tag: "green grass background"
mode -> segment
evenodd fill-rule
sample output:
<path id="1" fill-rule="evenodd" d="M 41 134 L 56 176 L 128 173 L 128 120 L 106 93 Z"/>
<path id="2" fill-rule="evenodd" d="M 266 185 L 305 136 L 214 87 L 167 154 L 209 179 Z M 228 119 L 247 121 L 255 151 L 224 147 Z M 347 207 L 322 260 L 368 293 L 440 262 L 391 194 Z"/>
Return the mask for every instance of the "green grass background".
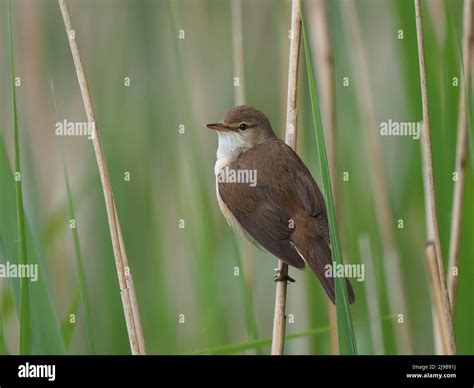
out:
<path id="1" fill-rule="evenodd" d="M 90 87 L 139 302 L 148 352 L 154 354 L 225 353 L 269 351 L 274 305 L 273 269 L 277 260 L 253 247 L 253 313 L 246 298 L 241 277 L 234 276 L 234 268 L 240 264 L 241 238 L 233 234 L 220 213 L 215 198 L 213 170 L 217 139 L 203 124 L 219 119 L 234 102 L 231 12 L 228 0 L 120 1 L 69 0 L 68 5 Z M 40 281 L 30 284 L 31 351 L 36 354 L 90 354 L 129 354 L 129 349 L 102 192 L 92 145 L 85 137 L 55 137 L 54 125 L 57 120 L 86 121 L 85 114 L 60 11 L 55 0 L 14 0 L 12 6 L 15 76 L 21 77 L 21 86 L 15 88 L 20 141 L 28 262 L 40 263 Z M 337 121 L 336 151 L 340 175 L 333 184 L 338 187 L 343 222 L 338 224 L 345 262 L 361 263 L 358 241 L 364 234 L 370 237 L 386 354 L 402 353 L 395 336 L 397 311 L 390 311 L 384 273 L 383 247 L 377 225 L 369 172 L 360 90 L 356 89 L 357 64 L 354 46 L 341 11 L 345 0 L 328 1 L 329 27 L 334 60 Z M 413 3 L 407 0 L 356 0 L 371 81 L 377 121 L 422 121 L 421 101 Z M 452 77 L 460 77 L 460 41 L 462 25 L 462 1 L 422 1 L 436 190 L 443 252 L 447 260 L 448 252 L 459 93 L 460 87 L 452 87 Z M 419 140 L 387 137 L 381 139 L 394 226 L 399 218 L 404 219 L 404 229 L 395 229 L 408 310 L 405 315 L 415 353 L 434 353 L 430 299 L 424 263 L 425 223 Z M 290 2 L 277 0 L 243 1 L 244 56 L 247 102 L 266 112 L 280 137 L 284 131 L 289 40 Z M 8 47 L 7 1 L 0 0 L 0 261 L 18 261 L 18 241 L 15 199 L 13 130 Z M 289 286 L 287 313 L 294 317 L 286 332 L 296 337 L 287 342 L 287 354 L 329 354 L 329 335 L 326 297 L 312 273 L 290 270 L 297 283 Z M 472 323 L 474 319 L 473 280 L 474 187 L 472 149 L 467 166 L 457 308 L 455 326 L 459 354 L 474 354 Z M 0 354 L 19 353 L 19 281 L 0 279 Z M 298 151 L 320 184 L 321 178 L 303 55 L 300 70 Z M 359 354 L 373 354 L 364 284 L 353 281 L 358 302 L 350 307 Z M 308 12 L 309 41 L 315 41 L 311 18 Z M 84 292 L 89 296 L 90 319 L 84 308 Z M 72 234 L 68 223 L 73 212 L 77 228 Z M 350 172 L 349 182 L 342 181 L 342 171 Z M 349 87 L 342 86 L 343 76 L 351 80 Z M 254 314 L 259 338 L 251 326 Z M 67 165 L 69 196 L 63 168 Z M 397 39 L 398 30 L 404 30 L 404 39 Z M 124 86 L 124 77 L 130 77 L 131 86 Z M 179 125 L 185 125 L 185 134 L 179 134 Z M 186 39 L 177 39 L 182 28 Z M 70 314 L 76 314 L 75 323 L 70 323 Z M 130 172 L 130 181 L 123 180 L 126 172 Z M 81 261 L 85 280 L 81 280 Z"/>

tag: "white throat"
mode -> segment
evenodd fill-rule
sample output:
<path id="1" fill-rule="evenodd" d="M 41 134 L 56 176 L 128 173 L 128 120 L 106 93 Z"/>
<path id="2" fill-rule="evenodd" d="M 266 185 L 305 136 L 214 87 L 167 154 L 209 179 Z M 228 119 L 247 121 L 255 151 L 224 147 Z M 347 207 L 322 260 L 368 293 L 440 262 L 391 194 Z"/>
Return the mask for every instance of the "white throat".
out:
<path id="1" fill-rule="evenodd" d="M 216 177 L 220 170 L 233 161 L 242 153 L 249 149 L 248 144 L 239 134 L 231 131 L 227 131 L 223 132 L 221 130 L 218 134 L 218 140 L 217 159 L 214 170 Z"/>

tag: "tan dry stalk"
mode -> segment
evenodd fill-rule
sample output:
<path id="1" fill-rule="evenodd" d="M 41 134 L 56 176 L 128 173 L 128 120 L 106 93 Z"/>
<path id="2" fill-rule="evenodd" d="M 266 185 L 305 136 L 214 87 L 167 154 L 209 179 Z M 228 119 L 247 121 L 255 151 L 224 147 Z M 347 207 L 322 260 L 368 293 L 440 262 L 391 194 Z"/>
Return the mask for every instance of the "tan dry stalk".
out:
<path id="1" fill-rule="evenodd" d="M 359 81 L 358 88 L 360 95 L 359 100 L 363 111 L 365 126 L 365 139 L 367 147 L 370 169 L 369 177 L 374 197 L 377 222 L 384 249 L 384 276 L 387 283 L 387 290 L 389 298 L 390 309 L 398 314 L 402 313 L 406 317 L 408 313 L 405 292 L 403 284 L 399 254 L 396 245 L 396 240 L 394 230 L 394 219 L 389 201 L 386 174 L 384 170 L 384 164 L 379 137 L 376 132 L 377 124 L 374 100 L 370 85 L 369 69 L 366 58 L 366 52 L 362 37 L 361 28 L 354 1 L 344 1 L 342 5 L 343 16 L 347 23 L 348 31 L 354 48 L 355 62 L 360 69 L 355 79 Z M 406 323 L 396 326 L 396 334 L 405 354 L 413 354 L 413 347 L 408 325 Z"/>
<path id="2" fill-rule="evenodd" d="M 451 305 L 452 314 L 454 315 L 457 292 L 458 274 L 454 274 L 454 270 L 458 268 L 459 262 L 459 258 L 462 216 L 462 209 L 464 190 L 464 185 L 466 168 L 468 135 L 467 132 L 467 99 L 470 75 L 470 50 L 474 40 L 472 25 L 472 0 L 464 0 L 464 7 L 463 11 L 464 17 L 463 25 L 462 52 L 462 79 L 460 91 L 459 116 L 457 138 L 457 144 L 455 166 L 455 171 L 457 174 L 457 179 L 454 183 L 453 205 L 452 208 L 450 242 L 448 273 L 448 288 Z"/>
<path id="3" fill-rule="evenodd" d="M 422 144 L 424 171 L 426 177 L 425 194 L 427 212 L 429 208 L 430 217 L 427 221 L 428 235 L 428 245 L 433 243 L 435 248 L 435 255 L 437 263 L 443 309 L 443 313 L 442 322 L 438 322 L 440 331 L 447 330 L 449 337 L 449 345 L 448 354 L 456 354 L 456 349 L 450 304 L 447 288 L 440 240 L 438 218 L 437 214 L 435 188 L 431 146 L 431 139 L 429 117 L 429 107 L 427 89 L 426 70 L 424 52 L 423 30 L 420 0 L 414 0 L 415 4 L 416 27 L 419 61 L 422 102 L 423 117 L 422 136 Z M 446 333 L 441 333 L 443 338 Z M 433 293 L 438 292 L 433 289 Z"/>
<path id="4" fill-rule="evenodd" d="M 439 276 L 438 263 L 436 258 L 436 254 L 434 244 L 431 242 L 427 244 L 425 251 L 425 256 L 426 264 L 430 287 L 430 292 L 432 300 L 433 311 L 437 324 L 435 326 L 439 332 L 439 342 L 444 354 L 449 354 L 449 334 L 445 319 L 444 318 L 444 309 L 443 305 L 441 284 Z"/>
<path id="5" fill-rule="evenodd" d="M 78 47 L 76 42 L 75 35 L 65 0 L 58 0 L 65 26 L 74 62 L 78 80 L 88 121 L 95 124 L 95 133 L 92 139 L 102 185 L 107 213 L 120 289 L 121 296 L 132 355 L 144 355 L 146 351 L 135 292 L 126 254 L 113 194 L 108 170 L 105 157 L 100 139 L 100 133 L 97 127 L 89 90 Z"/>
<path id="6" fill-rule="evenodd" d="M 327 151 L 330 173 L 332 182 L 336 182 L 337 173 L 336 166 L 335 144 L 336 132 L 336 108 L 333 57 L 329 33 L 328 18 L 326 7 L 326 0 L 316 0 L 310 3 L 309 15 L 312 23 L 309 26 L 312 34 L 315 38 L 312 45 L 315 54 L 318 85 L 320 85 L 320 96 L 321 114 L 327 147 Z M 334 201 L 337 205 L 337 195 L 336 184 L 332 184 Z"/>
<path id="7" fill-rule="evenodd" d="M 243 40 L 242 17 L 242 0 L 232 0 L 231 3 L 232 35 L 233 53 L 233 63 L 234 77 L 239 77 L 239 86 L 234 86 L 234 99 L 237 105 L 241 105 L 245 103 L 245 82 L 244 59 Z"/>
<path id="8" fill-rule="evenodd" d="M 299 0 L 292 0 L 291 35 L 289 61 L 288 89 L 287 108 L 287 117 L 285 142 L 294 149 L 296 149 L 297 131 L 297 88 L 301 31 L 301 12 Z M 287 281 L 278 281 L 276 284 L 276 290 L 274 320 L 271 353 L 273 355 L 282 355 L 284 350 L 284 344 L 286 320 L 286 316 L 285 312 L 287 291 Z M 281 276 L 286 276 L 288 273 L 288 265 L 280 260 L 278 262 L 278 271 Z"/>

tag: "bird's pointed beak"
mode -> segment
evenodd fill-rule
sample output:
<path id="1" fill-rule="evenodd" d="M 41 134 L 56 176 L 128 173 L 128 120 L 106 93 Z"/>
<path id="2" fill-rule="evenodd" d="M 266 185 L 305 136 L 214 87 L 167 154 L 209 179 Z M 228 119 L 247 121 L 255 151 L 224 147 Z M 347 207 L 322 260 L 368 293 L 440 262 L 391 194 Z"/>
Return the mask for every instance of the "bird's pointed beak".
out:
<path id="1" fill-rule="evenodd" d="M 219 122 L 218 123 L 214 123 L 206 124 L 207 127 L 211 129 L 213 129 L 219 131 L 228 131 L 231 129 L 226 124 Z"/>

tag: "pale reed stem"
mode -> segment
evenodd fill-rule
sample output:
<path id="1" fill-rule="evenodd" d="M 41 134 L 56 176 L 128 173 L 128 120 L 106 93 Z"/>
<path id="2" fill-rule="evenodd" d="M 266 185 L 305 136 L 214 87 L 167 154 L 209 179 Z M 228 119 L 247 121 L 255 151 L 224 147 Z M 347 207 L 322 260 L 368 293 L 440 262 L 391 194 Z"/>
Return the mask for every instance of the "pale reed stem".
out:
<path id="1" fill-rule="evenodd" d="M 449 345 L 448 354 L 456 354 L 456 349 L 450 304 L 447 288 L 440 240 L 438 218 L 437 214 L 435 188 L 431 146 L 431 139 L 429 117 L 429 110 L 424 49 L 423 30 L 420 0 L 415 0 L 416 26 L 419 62 L 422 102 L 423 119 L 422 134 L 422 145 L 424 168 L 424 172 L 427 184 L 425 187 L 427 194 L 425 197 L 427 201 L 426 206 L 431 214 L 427 224 L 430 224 L 429 229 L 432 235 L 428 235 L 428 245 L 433 243 L 435 250 L 443 309 L 443 319 L 438 324 L 439 330 L 447 330 L 449 338 Z M 432 293 L 440 292 L 433 288 Z M 447 333 L 442 333 L 443 338 Z"/>
<path id="2" fill-rule="evenodd" d="M 285 142 L 294 149 L 296 149 L 297 131 L 297 87 L 301 30 L 301 13 L 299 0 L 292 0 L 291 35 L 289 61 L 288 90 L 286 131 Z M 276 284 L 276 290 L 274 320 L 271 353 L 273 355 L 282 355 L 284 350 L 284 344 L 286 320 L 285 309 L 286 305 L 287 285 L 287 281 L 278 281 Z M 288 265 L 280 260 L 278 262 L 278 269 L 280 276 L 285 277 L 288 273 Z"/>
<path id="3" fill-rule="evenodd" d="M 95 124 L 95 132 L 92 139 L 102 185 L 111 237 L 122 301 L 132 355 L 144 355 L 146 351 L 135 292 L 126 254 L 113 194 L 108 170 L 105 157 L 100 139 L 100 134 L 96 124 L 95 116 L 87 82 L 75 36 L 68 10 L 65 0 L 58 0 L 65 26 L 75 66 L 77 76 L 88 121 Z"/>

